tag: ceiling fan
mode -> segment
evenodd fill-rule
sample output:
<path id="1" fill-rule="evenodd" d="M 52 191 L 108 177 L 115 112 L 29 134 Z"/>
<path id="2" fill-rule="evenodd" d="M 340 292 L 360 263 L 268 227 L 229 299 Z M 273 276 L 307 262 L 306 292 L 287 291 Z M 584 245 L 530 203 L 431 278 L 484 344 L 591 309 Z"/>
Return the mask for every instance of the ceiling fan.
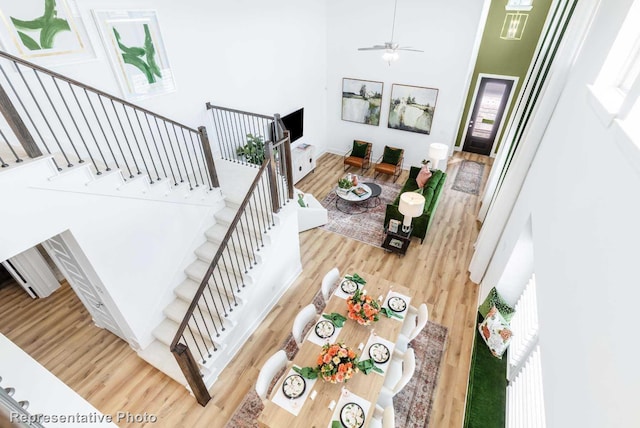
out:
<path id="1" fill-rule="evenodd" d="M 424 52 L 423 50 L 417 49 L 410 47 L 401 47 L 398 43 L 394 42 L 394 36 L 396 15 L 397 5 L 397 0 L 395 0 L 394 9 L 393 21 L 392 26 L 391 38 L 389 42 L 385 42 L 384 45 L 375 45 L 371 47 L 366 47 L 358 48 L 359 51 L 375 51 L 380 50 L 384 51 L 383 60 L 387 61 L 390 65 L 392 61 L 396 61 L 399 58 L 398 51 L 403 51 Z"/>

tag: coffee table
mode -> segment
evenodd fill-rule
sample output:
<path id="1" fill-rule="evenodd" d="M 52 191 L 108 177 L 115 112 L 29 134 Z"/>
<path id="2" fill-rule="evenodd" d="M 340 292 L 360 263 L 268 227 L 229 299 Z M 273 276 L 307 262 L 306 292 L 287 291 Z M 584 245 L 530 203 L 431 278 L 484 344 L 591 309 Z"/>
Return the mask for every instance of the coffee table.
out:
<path id="1" fill-rule="evenodd" d="M 367 192 L 360 197 L 351 190 L 346 193 L 337 188 L 336 189 L 337 198 L 336 199 L 336 209 L 346 214 L 360 214 L 366 212 L 369 208 L 367 203 L 362 203 L 367 201 L 372 195 L 372 189 L 367 185 L 363 183 L 354 187 L 363 189 Z"/>

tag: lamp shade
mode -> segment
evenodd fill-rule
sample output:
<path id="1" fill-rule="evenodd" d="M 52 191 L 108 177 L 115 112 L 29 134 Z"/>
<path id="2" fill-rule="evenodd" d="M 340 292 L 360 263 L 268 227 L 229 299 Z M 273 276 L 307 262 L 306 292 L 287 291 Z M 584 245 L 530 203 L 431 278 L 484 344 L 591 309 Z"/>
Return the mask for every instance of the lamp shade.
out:
<path id="1" fill-rule="evenodd" d="M 420 216 L 423 212 L 424 207 L 425 203 L 425 199 L 423 195 L 415 192 L 406 192 L 400 195 L 399 212 L 405 216 L 411 218 Z"/>
<path id="2" fill-rule="evenodd" d="M 448 154 L 448 147 L 446 144 L 438 143 L 431 143 L 429 149 L 429 157 L 437 161 L 447 158 Z"/>

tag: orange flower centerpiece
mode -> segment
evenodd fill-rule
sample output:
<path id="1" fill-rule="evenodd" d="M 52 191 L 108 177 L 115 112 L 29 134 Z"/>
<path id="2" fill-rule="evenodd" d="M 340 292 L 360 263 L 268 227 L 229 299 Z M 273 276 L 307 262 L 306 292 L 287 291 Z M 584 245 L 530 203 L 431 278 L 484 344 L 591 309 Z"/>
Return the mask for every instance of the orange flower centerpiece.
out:
<path id="1" fill-rule="evenodd" d="M 361 325 L 368 325 L 379 320 L 380 305 L 378 301 L 366 294 L 366 290 L 357 289 L 352 296 L 347 299 L 348 313 L 348 318 L 356 321 Z"/>
<path id="2" fill-rule="evenodd" d="M 358 372 L 357 359 L 357 355 L 353 350 L 341 343 L 329 344 L 324 345 L 320 354 L 317 360 L 319 376 L 325 381 L 333 383 L 338 383 L 345 382 Z"/>

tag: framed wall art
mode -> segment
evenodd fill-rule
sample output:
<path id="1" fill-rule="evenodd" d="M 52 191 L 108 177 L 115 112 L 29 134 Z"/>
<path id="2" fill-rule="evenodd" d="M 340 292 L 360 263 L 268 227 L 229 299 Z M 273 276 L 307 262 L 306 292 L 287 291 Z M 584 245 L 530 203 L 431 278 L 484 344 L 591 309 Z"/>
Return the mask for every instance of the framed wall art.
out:
<path id="1" fill-rule="evenodd" d="M 73 0 L 0 0 L 0 37 L 4 50 L 9 53 L 44 66 L 49 66 L 82 61 L 96 58 L 95 54 L 83 22 Z"/>
<path id="2" fill-rule="evenodd" d="M 138 100 L 174 91 L 176 89 L 172 72 L 162 38 L 156 12 L 151 10 L 124 11 L 106 10 L 94 10 L 93 13 L 103 41 L 105 49 L 114 69 L 115 74 L 124 96 L 127 100 Z"/>
<path id="3" fill-rule="evenodd" d="M 343 78 L 342 95 L 342 120 L 378 126 L 380 119 L 380 111 L 382 98 L 383 86 L 383 82 Z"/>
<path id="4" fill-rule="evenodd" d="M 438 93 L 438 89 L 405 85 L 393 84 L 392 89 L 388 122 L 388 127 L 390 128 L 426 134 L 430 134 L 432 125 L 435 107 Z"/>

